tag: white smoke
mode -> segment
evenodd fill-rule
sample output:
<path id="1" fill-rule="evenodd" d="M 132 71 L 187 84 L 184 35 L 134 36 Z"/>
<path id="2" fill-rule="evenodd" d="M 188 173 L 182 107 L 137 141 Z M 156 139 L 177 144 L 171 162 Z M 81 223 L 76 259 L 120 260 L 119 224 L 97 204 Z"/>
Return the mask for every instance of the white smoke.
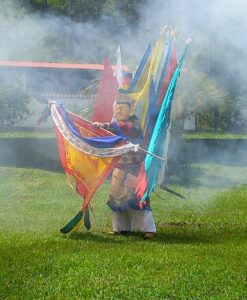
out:
<path id="1" fill-rule="evenodd" d="M 124 64 L 134 67 L 138 64 L 148 44 L 156 39 L 161 28 L 167 24 L 172 24 L 177 28 L 178 36 L 177 40 L 178 58 L 183 50 L 186 39 L 190 36 L 193 40 L 188 61 L 202 55 L 202 60 L 197 60 L 204 68 L 205 72 L 215 72 L 218 80 L 234 89 L 238 86 L 243 90 L 247 79 L 245 68 L 247 64 L 247 43 L 245 35 L 247 31 L 247 20 L 246 16 L 247 6 L 247 0 L 209 0 L 205 1 L 195 0 L 175 0 L 171 1 L 157 0 L 147 0 L 145 4 L 140 7 L 140 27 L 135 29 L 122 18 L 120 13 L 116 12 L 116 21 L 123 24 L 124 31 L 113 37 L 104 29 L 108 26 L 102 26 L 111 22 L 110 17 L 104 17 L 96 26 L 93 22 L 77 23 L 64 16 L 49 13 L 41 14 L 28 11 L 19 5 L 19 1 L 11 0 L 1 0 L 0 7 L 0 33 L 1 37 L 0 50 L 0 60 L 56 61 L 94 63 L 102 63 L 105 55 L 110 56 L 113 64 L 116 48 L 121 44 Z M 212 61 L 218 61 L 217 66 L 213 65 Z"/>

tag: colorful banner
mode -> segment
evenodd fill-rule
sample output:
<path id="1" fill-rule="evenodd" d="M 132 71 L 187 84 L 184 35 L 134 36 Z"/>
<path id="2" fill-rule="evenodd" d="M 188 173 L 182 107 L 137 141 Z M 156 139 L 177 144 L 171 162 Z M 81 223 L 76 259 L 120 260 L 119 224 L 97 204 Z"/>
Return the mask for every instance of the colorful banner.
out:
<path id="1" fill-rule="evenodd" d="M 113 104 L 115 100 L 117 94 L 118 84 L 117 78 L 114 75 L 114 73 L 110 64 L 107 58 L 105 58 L 104 63 L 104 68 L 96 98 L 96 100 L 93 112 L 92 119 L 93 122 L 98 122 L 102 123 L 107 122 L 111 122 L 111 121 L 113 114 Z"/>
<path id="2" fill-rule="evenodd" d="M 169 84 L 175 70 L 177 66 L 177 60 L 176 56 L 175 45 L 171 43 L 170 47 L 169 60 L 167 60 L 167 65 L 165 62 L 163 73 L 162 71 L 163 74 L 160 79 L 160 82 L 158 87 L 157 96 L 158 96 L 157 103 L 158 107 L 160 107 L 164 98 Z"/>
<path id="3" fill-rule="evenodd" d="M 160 109 L 158 117 L 153 130 L 148 149 L 148 153 L 149 152 L 163 158 L 166 156 L 166 148 L 168 141 L 168 129 L 170 122 L 170 111 L 174 93 L 181 68 L 188 50 L 188 43 L 181 58 L 175 70 L 169 83 L 169 85 Z M 139 176 L 138 186 L 137 184 L 136 192 L 139 198 L 143 201 L 148 198 L 154 189 L 157 185 L 159 181 L 160 172 L 163 170 L 161 161 L 156 159 L 152 155 L 147 154 L 144 163 L 144 168 Z"/>
<path id="4" fill-rule="evenodd" d="M 77 143 L 73 143 L 72 137 L 67 136 L 64 134 L 64 130 L 61 130 L 62 126 L 61 124 L 58 125 L 58 117 L 60 117 L 60 123 L 64 120 L 63 126 L 67 126 L 60 109 L 53 105 L 52 106 L 52 118 L 53 116 L 57 136 L 60 159 L 64 172 L 74 177 L 76 182 L 76 190 L 84 199 L 82 210 L 86 209 L 95 192 L 104 182 L 118 162 L 121 156 L 109 157 L 100 157 L 88 154 L 82 151 Z M 100 128 L 95 128 L 87 121 L 71 113 L 68 113 L 71 120 L 76 128 L 84 138 L 115 136 L 113 134 Z M 120 141 L 117 146 L 122 145 L 125 143 Z M 90 151 L 90 147 L 85 151 Z"/>

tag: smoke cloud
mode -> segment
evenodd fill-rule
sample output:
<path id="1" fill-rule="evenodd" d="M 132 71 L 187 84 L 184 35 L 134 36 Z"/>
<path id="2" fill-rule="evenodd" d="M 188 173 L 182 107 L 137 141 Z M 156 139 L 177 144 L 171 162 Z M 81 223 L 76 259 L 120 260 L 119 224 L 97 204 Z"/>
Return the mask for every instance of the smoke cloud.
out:
<path id="1" fill-rule="evenodd" d="M 120 13 L 116 12 L 114 20 L 122 24 L 123 31 L 113 36 L 106 30 L 115 26 L 111 18 L 106 16 L 96 24 L 92 22 L 82 23 L 75 22 L 66 17 L 49 13 L 43 14 L 29 13 L 14 0 L 2 0 L 0 6 L 0 33 L 2 38 L 0 45 L 0 60 L 43 61 L 57 61 L 85 63 L 102 63 L 105 55 L 109 56 L 112 63 L 116 63 L 115 52 L 120 43 L 122 47 L 123 63 L 134 68 L 139 62 L 148 44 L 156 39 L 160 29 L 167 24 L 173 24 L 177 29 L 177 53 L 179 58 L 184 48 L 185 42 L 188 37 L 192 38 L 192 43 L 188 59 L 185 64 L 197 64 L 197 68 L 215 79 L 226 88 L 228 92 L 245 98 L 247 78 L 245 68 L 247 64 L 247 42 L 245 36 L 247 29 L 247 20 L 246 16 L 247 4 L 246 0 L 210 0 L 206 1 L 186 0 L 165 1 L 161 0 L 151 0 L 140 6 L 140 26 L 136 29 L 122 18 Z M 48 83 L 53 86 L 59 83 Z"/>

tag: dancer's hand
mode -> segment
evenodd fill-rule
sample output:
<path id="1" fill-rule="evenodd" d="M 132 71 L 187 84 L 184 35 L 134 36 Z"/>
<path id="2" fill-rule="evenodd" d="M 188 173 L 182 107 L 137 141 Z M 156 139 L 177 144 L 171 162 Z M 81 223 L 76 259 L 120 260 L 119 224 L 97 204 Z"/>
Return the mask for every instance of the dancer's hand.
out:
<path id="1" fill-rule="evenodd" d="M 92 124 L 94 127 L 99 128 L 103 126 L 103 124 L 98 122 L 93 122 Z"/>

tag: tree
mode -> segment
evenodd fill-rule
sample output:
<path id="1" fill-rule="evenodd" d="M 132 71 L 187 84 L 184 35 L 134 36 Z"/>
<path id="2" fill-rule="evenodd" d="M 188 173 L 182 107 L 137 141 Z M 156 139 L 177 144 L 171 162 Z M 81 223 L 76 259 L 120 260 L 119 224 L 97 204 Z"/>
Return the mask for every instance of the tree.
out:
<path id="1" fill-rule="evenodd" d="M 16 86 L 12 85 L 12 86 L 11 86 L 4 85 L 0 86 L 0 127 L 11 126 L 15 124 L 19 121 L 25 119 L 30 113 L 28 107 L 29 102 L 30 104 L 31 99 L 27 92 L 24 91 L 20 88 Z"/>
<path id="2" fill-rule="evenodd" d="M 185 119 L 188 115 L 192 114 L 195 119 L 195 124 L 196 130 L 201 126 L 216 131 L 218 126 L 220 126 L 219 117 L 227 113 L 227 105 L 226 105 L 228 97 L 222 88 L 216 82 L 216 81 L 210 78 L 206 75 L 197 71 L 187 71 L 181 80 L 181 84 L 178 89 L 177 94 L 178 95 L 175 99 L 171 114 L 171 118 L 176 127 L 179 124 L 180 129 L 183 133 L 183 129 Z"/>
<path id="3" fill-rule="evenodd" d="M 42 4 L 43 8 L 47 8 L 48 6 L 48 0 L 42 0 Z"/>
<path id="4" fill-rule="evenodd" d="M 104 4 L 106 0 L 97 1 L 87 0 L 78 0 L 74 1 L 67 1 L 66 5 L 68 9 L 68 13 L 71 18 L 76 21 L 81 22 L 85 22 L 89 20 L 94 21 L 94 22 L 100 19 L 103 10 Z"/>

